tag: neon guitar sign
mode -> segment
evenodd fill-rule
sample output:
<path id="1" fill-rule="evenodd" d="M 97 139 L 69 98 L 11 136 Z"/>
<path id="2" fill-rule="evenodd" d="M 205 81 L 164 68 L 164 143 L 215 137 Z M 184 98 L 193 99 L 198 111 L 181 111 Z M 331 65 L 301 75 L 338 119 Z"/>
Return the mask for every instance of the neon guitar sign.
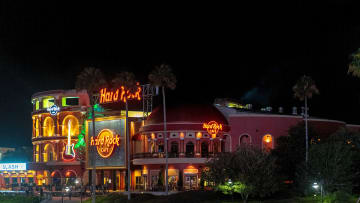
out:
<path id="1" fill-rule="evenodd" d="M 67 145 L 65 147 L 65 152 L 63 156 L 65 160 L 70 161 L 74 160 L 76 155 L 75 152 L 74 148 L 74 144 L 71 144 L 71 120 L 69 120 L 68 123 L 68 132 Z"/>

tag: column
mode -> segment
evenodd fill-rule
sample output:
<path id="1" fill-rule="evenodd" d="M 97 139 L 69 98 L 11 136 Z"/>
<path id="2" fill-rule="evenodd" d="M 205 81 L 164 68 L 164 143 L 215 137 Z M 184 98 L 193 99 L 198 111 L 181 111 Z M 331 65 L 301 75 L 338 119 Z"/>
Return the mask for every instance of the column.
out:
<path id="1" fill-rule="evenodd" d="M 180 151 L 179 157 L 182 158 L 180 157 L 185 157 L 184 148 L 184 138 L 180 138 L 180 146 L 178 147 L 180 147 L 179 151 Z"/>
<path id="2" fill-rule="evenodd" d="M 196 158 L 201 157 L 200 150 L 200 138 L 196 138 L 195 153 L 196 151 L 195 156 L 196 157 L 198 157 Z"/>

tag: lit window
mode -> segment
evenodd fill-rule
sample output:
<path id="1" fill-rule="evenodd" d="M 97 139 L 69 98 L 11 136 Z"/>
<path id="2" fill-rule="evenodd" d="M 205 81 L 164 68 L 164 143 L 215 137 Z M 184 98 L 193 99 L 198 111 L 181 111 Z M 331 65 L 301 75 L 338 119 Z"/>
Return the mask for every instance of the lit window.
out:
<path id="1" fill-rule="evenodd" d="M 79 134 L 79 124 L 78 120 L 75 116 L 71 115 L 69 115 L 65 117 L 63 121 L 62 134 L 64 136 L 68 136 L 68 130 L 69 120 L 71 121 L 70 126 L 70 132 L 71 136 L 74 136 Z"/>
<path id="2" fill-rule="evenodd" d="M 43 132 L 43 136 L 52 136 L 54 135 L 54 131 L 55 127 L 54 126 L 54 122 L 52 118 L 50 117 L 46 117 L 45 122 L 44 120 Z"/>
<path id="3" fill-rule="evenodd" d="M 62 106 L 78 106 L 79 104 L 79 97 L 63 97 L 62 100 Z"/>
<path id="4" fill-rule="evenodd" d="M 48 97 L 50 98 L 45 98 L 41 101 L 43 102 L 42 105 L 43 108 L 48 108 L 54 105 L 55 103 L 54 102 L 54 98 L 52 97 Z"/>
<path id="5" fill-rule="evenodd" d="M 36 99 L 35 105 L 35 109 L 38 110 L 39 110 L 40 106 L 40 102 L 37 100 Z"/>
<path id="6" fill-rule="evenodd" d="M 266 134 L 266 136 L 265 134 L 262 140 L 262 145 L 264 150 L 267 151 L 271 151 L 269 150 L 273 149 L 273 139 L 271 135 L 270 134 Z"/>
<path id="7" fill-rule="evenodd" d="M 39 119 L 36 119 L 35 128 L 35 137 L 38 137 L 39 135 L 40 126 L 39 125 Z"/>

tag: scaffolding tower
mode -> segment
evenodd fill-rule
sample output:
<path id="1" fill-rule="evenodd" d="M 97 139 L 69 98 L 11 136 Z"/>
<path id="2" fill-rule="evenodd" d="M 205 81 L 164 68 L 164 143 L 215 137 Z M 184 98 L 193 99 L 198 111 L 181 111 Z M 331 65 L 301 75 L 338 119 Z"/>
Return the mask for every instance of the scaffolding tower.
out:
<path id="1" fill-rule="evenodd" d="M 146 85 L 142 85 L 142 89 L 143 105 L 143 119 L 145 120 L 149 115 L 152 111 L 153 103 L 153 96 L 157 95 L 157 92 L 155 87 L 149 84 L 144 84 Z"/>

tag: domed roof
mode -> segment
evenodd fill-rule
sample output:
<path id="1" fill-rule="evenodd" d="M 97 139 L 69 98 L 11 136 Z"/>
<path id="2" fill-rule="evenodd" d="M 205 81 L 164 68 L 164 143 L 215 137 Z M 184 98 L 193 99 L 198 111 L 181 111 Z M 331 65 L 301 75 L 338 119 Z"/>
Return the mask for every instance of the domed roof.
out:
<path id="1" fill-rule="evenodd" d="M 205 104 L 183 104 L 179 105 L 169 105 L 166 109 L 167 123 L 203 123 L 211 121 L 214 121 L 227 125 L 229 124 L 223 114 L 215 107 L 213 105 Z M 154 109 L 148 118 L 146 124 L 156 124 L 163 123 L 163 109 L 162 104 Z"/>

